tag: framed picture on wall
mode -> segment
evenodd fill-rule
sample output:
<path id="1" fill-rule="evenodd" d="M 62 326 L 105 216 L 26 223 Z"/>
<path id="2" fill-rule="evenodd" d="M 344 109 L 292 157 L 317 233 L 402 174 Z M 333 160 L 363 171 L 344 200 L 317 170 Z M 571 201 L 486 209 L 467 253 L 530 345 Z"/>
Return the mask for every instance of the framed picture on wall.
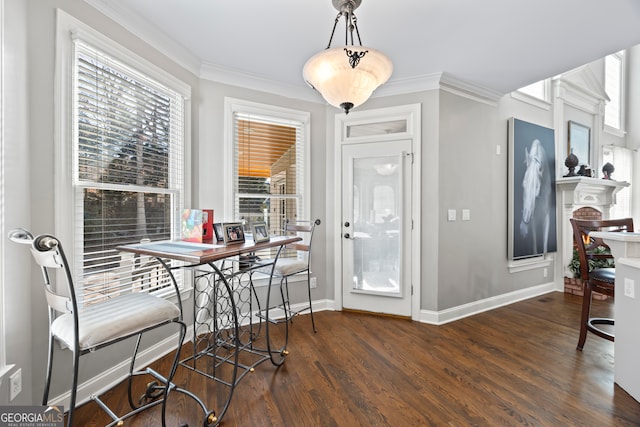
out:
<path id="1" fill-rule="evenodd" d="M 508 213 L 508 258 L 512 260 L 534 257 L 557 251 L 555 163 L 555 147 L 554 130 L 518 119 L 512 118 L 508 120 L 508 144 L 509 154 L 508 183 L 509 192 Z"/>
<path id="2" fill-rule="evenodd" d="M 567 155 L 573 153 L 578 159 L 580 165 L 591 165 L 590 156 L 590 128 L 586 126 L 573 121 L 568 121 L 568 148 Z"/>

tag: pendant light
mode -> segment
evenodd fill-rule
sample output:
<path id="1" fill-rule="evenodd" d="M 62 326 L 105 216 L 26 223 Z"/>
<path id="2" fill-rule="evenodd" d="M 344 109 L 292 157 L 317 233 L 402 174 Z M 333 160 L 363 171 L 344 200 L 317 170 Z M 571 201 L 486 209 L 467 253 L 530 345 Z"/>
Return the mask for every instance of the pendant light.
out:
<path id="1" fill-rule="evenodd" d="M 353 12 L 360 5 L 362 0 L 332 0 L 333 5 L 338 11 L 327 48 L 310 58 L 303 67 L 303 76 L 306 82 L 313 88 L 318 91 L 329 104 L 342 109 L 347 115 L 351 109 L 360 105 L 367 101 L 375 89 L 387 81 L 391 75 L 393 68 L 391 61 L 381 52 L 372 48 L 362 46 L 356 18 Z M 345 17 L 345 46 L 331 48 L 332 40 L 338 23 L 341 17 Z M 359 45 L 354 45 L 353 34 L 355 29 Z"/>

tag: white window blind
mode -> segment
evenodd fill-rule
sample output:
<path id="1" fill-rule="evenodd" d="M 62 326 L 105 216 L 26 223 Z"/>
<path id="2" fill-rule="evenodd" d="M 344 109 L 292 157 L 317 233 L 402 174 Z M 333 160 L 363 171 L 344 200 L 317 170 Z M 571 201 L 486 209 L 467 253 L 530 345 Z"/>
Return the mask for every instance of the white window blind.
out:
<path id="1" fill-rule="evenodd" d="M 158 290 L 170 284 L 168 275 L 158 264 L 149 259 L 117 251 L 117 245 L 175 238 L 179 233 L 177 212 L 183 206 L 184 172 L 184 98 L 178 93 L 77 39 L 75 43 L 75 62 L 74 97 L 75 125 L 74 176 L 76 241 L 74 249 L 77 274 L 76 283 L 86 304 L 119 295 L 124 292 Z"/>
<path id="2" fill-rule="evenodd" d="M 615 169 L 611 177 L 618 181 L 622 181 L 631 182 L 633 174 L 633 165 L 634 151 L 623 147 L 611 146 L 603 148 L 603 164 L 608 162 L 612 164 Z M 622 189 L 616 193 L 616 203 L 611 207 L 610 214 L 610 218 L 623 218 L 631 216 L 631 212 L 632 194 L 630 186 Z"/>
<path id="3" fill-rule="evenodd" d="M 245 223 L 248 232 L 251 224 L 257 221 L 266 221 L 270 235 L 281 235 L 286 220 L 306 219 L 303 206 L 304 188 L 304 148 L 304 125 L 301 121 L 289 120 L 249 113 L 235 112 L 233 118 L 234 158 L 233 162 L 234 218 Z"/>
<path id="4" fill-rule="evenodd" d="M 623 95 L 623 64 L 624 52 L 622 51 L 615 54 L 609 55 L 605 58 L 605 90 L 610 99 L 605 108 L 605 125 L 609 126 L 616 129 L 622 129 Z"/>

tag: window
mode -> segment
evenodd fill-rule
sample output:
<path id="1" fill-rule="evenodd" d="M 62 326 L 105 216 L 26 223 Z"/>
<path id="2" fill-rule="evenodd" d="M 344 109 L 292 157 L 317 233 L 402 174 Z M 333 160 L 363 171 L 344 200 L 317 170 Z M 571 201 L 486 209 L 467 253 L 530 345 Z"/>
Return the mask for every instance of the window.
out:
<path id="1" fill-rule="evenodd" d="M 228 135 L 231 146 L 227 147 L 230 169 L 229 186 L 232 190 L 227 196 L 227 220 L 241 221 L 247 226 L 256 221 L 265 221 L 271 235 L 281 234 L 286 219 L 309 219 L 308 160 L 309 126 L 309 114 L 302 112 L 227 98 L 226 103 Z"/>
<path id="2" fill-rule="evenodd" d="M 614 165 L 615 170 L 612 175 L 614 180 L 621 181 L 631 182 L 633 174 L 633 164 L 634 152 L 628 148 L 613 146 L 607 146 L 603 148 L 603 164 L 608 162 Z M 616 193 L 616 202 L 611 208 L 609 215 L 610 218 L 623 218 L 631 216 L 631 210 L 632 196 L 631 187 L 627 186 Z"/>
<path id="3" fill-rule="evenodd" d="M 623 96 L 624 92 L 624 50 L 605 57 L 605 90 L 611 101 L 605 105 L 605 125 L 617 130 L 624 130 L 623 122 L 624 102 Z"/>
<path id="4" fill-rule="evenodd" d="M 535 98 L 545 101 L 549 101 L 548 79 L 545 79 L 519 89 L 517 90 L 520 92 Z"/>
<path id="5" fill-rule="evenodd" d="M 70 234 L 62 242 L 73 242 L 73 260 L 76 286 L 83 301 L 87 304 L 116 296 L 122 293 L 140 291 L 157 291 L 171 284 L 166 271 L 150 259 L 119 252 L 117 246 L 130 243 L 178 238 L 180 231 L 178 214 L 184 204 L 185 185 L 184 181 L 186 128 L 186 87 L 164 75 L 162 71 L 95 33 L 91 35 L 72 31 L 67 53 L 73 70 L 72 86 L 67 88 L 73 114 L 66 118 L 72 125 L 71 144 L 61 146 L 61 151 L 67 153 L 72 161 L 65 186 L 71 190 L 69 217 L 73 219 Z M 178 269 L 177 278 L 181 281 L 181 273 Z"/>

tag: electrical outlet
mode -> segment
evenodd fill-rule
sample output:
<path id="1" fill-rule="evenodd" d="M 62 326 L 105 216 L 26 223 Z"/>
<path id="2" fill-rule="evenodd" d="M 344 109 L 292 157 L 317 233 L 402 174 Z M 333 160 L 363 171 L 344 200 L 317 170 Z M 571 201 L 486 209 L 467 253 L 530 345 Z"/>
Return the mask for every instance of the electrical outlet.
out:
<path id="1" fill-rule="evenodd" d="M 315 289 L 313 288 L 317 288 L 317 278 L 315 277 L 311 277 L 310 280 L 310 288 Z"/>
<path id="2" fill-rule="evenodd" d="M 22 389 L 21 368 L 20 368 L 10 376 L 10 381 L 9 385 L 10 389 L 10 401 L 14 400 L 21 391 Z"/>
<path id="3" fill-rule="evenodd" d="M 635 298 L 635 284 L 634 280 L 628 278 L 624 278 L 624 295 L 630 298 Z"/>

